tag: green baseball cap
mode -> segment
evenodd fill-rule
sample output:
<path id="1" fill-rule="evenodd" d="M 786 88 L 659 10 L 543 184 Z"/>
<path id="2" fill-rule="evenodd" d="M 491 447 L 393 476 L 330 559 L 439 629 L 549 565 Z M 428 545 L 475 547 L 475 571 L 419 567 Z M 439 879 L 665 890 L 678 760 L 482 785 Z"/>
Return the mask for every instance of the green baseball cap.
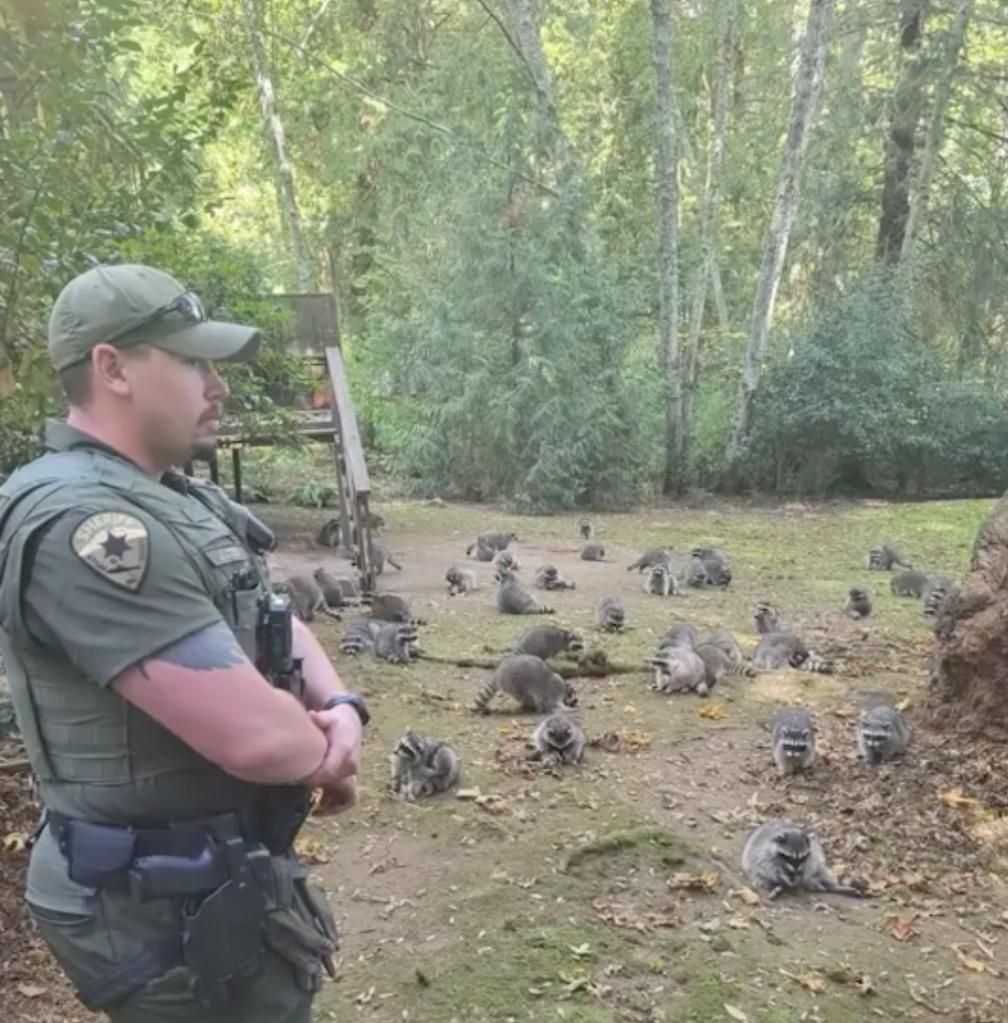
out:
<path id="1" fill-rule="evenodd" d="M 260 331 L 254 327 L 209 320 L 198 298 L 167 273 L 141 264 L 99 265 L 72 279 L 62 290 L 53 306 L 48 325 L 48 347 L 51 360 L 58 371 L 85 360 L 95 345 L 106 342 L 122 349 L 144 343 L 176 355 L 213 360 L 247 360 L 255 357 L 261 338 Z"/>

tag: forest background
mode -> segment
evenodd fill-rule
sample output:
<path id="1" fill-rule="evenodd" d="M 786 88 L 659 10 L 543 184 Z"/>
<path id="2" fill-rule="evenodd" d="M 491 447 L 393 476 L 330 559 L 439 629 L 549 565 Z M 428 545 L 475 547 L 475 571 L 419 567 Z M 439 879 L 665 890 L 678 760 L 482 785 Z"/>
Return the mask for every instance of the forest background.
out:
<path id="1" fill-rule="evenodd" d="M 60 407 L 44 345 L 47 310 L 66 280 L 98 261 L 143 261 L 169 270 L 201 295 L 213 316 L 257 322 L 271 339 L 259 364 L 231 371 L 236 414 L 291 439 L 283 406 L 304 383 L 298 363 L 282 353 L 283 313 L 271 293 L 332 291 L 369 459 L 408 493 L 504 502 L 523 512 L 622 507 L 696 487 L 786 494 L 985 495 L 1004 491 L 1008 319 L 1008 12 L 999 0 L 161 0 L 0 0 L 0 475 L 34 454 L 42 418 Z"/>

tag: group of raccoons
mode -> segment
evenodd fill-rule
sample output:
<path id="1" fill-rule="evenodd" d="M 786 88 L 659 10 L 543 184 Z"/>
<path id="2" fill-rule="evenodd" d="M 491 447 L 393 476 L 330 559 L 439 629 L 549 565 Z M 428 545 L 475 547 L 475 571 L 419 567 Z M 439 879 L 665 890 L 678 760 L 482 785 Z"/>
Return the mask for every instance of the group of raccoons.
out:
<path id="1" fill-rule="evenodd" d="M 576 631 L 552 623 L 529 629 L 508 652 L 478 692 L 471 709 L 485 714 L 497 692 L 511 696 L 522 709 L 541 716 L 530 740 L 530 758 L 555 767 L 581 764 L 588 739 L 576 711 L 578 700 L 574 685 L 551 668 L 550 659 L 583 654 L 584 642 Z M 650 660 L 656 692 L 707 695 L 725 677 L 754 677 L 758 672 L 791 668 L 829 674 L 833 666 L 811 650 L 771 603 L 763 602 L 755 608 L 754 625 L 759 638 L 749 664 L 731 633 L 719 628 L 702 639 L 692 624 L 675 622 L 661 638 Z M 419 655 L 417 625 L 407 600 L 392 594 L 363 595 L 354 577 L 334 575 L 320 567 L 312 577 L 294 576 L 276 588 L 288 592 L 296 614 L 308 622 L 318 613 L 339 617 L 339 608 L 367 603 L 371 613 L 350 623 L 341 641 L 341 650 L 350 656 L 365 651 L 392 663 L 406 664 Z M 744 848 L 741 866 L 754 885 L 774 897 L 784 891 L 806 889 L 861 897 L 862 890 L 839 884 L 827 868 L 817 835 L 783 818 L 765 822 L 751 834 Z M 626 568 L 642 575 L 645 593 L 662 596 L 679 595 L 684 587 L 728 587 L 733 577 L 727 556 L 715 547 L 699 547 L 680 557 L 664 547 L 646 550 Z M 390 756 L 393 791 L 410 801 L 446 791 L 460 782 L 460 759 L 450 744 L 409 732 L 400 738 Z M 466 549 L 466 555 L 493 565 L 497 582 L 496 605 L 505 614 L 553 614 L 519 581 L 520 563 L 509 547 L 518 537 L 513 531 L 484 532 Z M 816 758 L 816 730 L 810 712 L 796 706 L 780 710 L 768 725 L 773 759 L 782 777 L 810 770 Z M 862 715 L 855 740 L 864 763 L 875 766 L 900 756 L 910 743 L 910 730 L 897 708 L 880 704 Z M 879 544 L 869 550 L 867 569 L 891 572 L 896 565 L 906 570 L 892 575 L 892 593 L 922 599 L 925 614 L 934 615 L 953 581 L 947 577 L 917 572 L 891 546 Z M 621 631 L 626 623 L 626 610 L 619 596 L 604 596 L 595 605 L 595 624 L 601 632 Z M 449 597 L 479 590 L 474 568 L 454 565 L 446 573 Z M 533 574 L 533 586 L 546 591 L 575 590 L 575 584 L 561 576 L 555 565 L 543 564 Z M 582 560 L 605 561 L 605 548 L 594 540 L 590 521 L 579 522 Z M 871 595 L 866 587 L 852 587 L 843 610 L 859 618 L 872 613 Z M 401 568 L 378 543 L 374 564 L 380 573 L 386 564 Z"/>

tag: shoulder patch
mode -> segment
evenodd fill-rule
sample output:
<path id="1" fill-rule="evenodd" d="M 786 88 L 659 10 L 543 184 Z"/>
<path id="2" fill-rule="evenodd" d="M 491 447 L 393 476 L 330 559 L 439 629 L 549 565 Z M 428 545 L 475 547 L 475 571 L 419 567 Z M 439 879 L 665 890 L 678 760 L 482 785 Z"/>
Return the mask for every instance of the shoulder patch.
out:
<path id="1" fill-rule="evenodd" d="M 102 512 L 89 516 L 74 530 L 70 541 L 74 553 L 108 581 L 134 592 L 138 590 L 143 580 L 148 563 L 149 539 L 147 528 L 141 520 L 131 514 L 119 512 Z"/>

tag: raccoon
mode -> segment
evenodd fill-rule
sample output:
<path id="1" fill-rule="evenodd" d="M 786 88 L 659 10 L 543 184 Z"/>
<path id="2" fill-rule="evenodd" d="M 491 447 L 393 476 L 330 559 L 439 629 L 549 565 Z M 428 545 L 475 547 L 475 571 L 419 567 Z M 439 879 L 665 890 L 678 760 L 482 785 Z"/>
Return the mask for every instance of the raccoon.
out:
<path id="1" fill-rule="evenodd" d="M 535 748 L 532 759 L 537 759 L 548 765 L 578 764 L 582 762 L 586 741 L 586 736 L 580 724 L 570 712 L 558 711 L 543 720 L 535 730 L 532 741 Z"/>
<path id="2" fill-rule="evenodd" d="M 863 587 L 852 587 L 849 592 L 843 608 L 844 612 L 856 618 L 865 618 L 872 612 L 872 598 L 869 590 Z"/>
<path id="3" fill-rule="evenodd" d="M 806 770 L 812 766 L 816 754 L 815 729 L 811 716 L 804 710 L 797 708 L 789 708 L 778 711 L 771 724 L 771 734 L 774 760 L 782 777 L 791 774 Z"/>
<path id="4" fill-rule="evenodd" d="M 496 577 L 500 585 L 497 592 L 497 607 L 501 613 L 521 615 L 530 614 L 551 614 L 555 611 L 550 607 L 538 603 L 529 591 L 525 589 L 509 569 L 501 568 L 496 571 Z"/>
<path id="5" fill-rule="evenodd" d="M 343 653 L 353 656 L 369 650 L 377 657 L 393 663 L 405 664 L 410 662 L 417 653 L 417 634 L 415 625 L 387 622 L 371 618 L 364 618 L 353 621 L 342 638 L 340 648 Z"/>
<path id="6" fill-rule="evenodd" d="M 908 561 L 904 560 L 896 549 L 886 544 L 876 544 L 870 548 L 867 559 L 867 569 L 877 571 L 890 571 L 895 564 L 910 570 L 914 566 Z"/>
<path id="7" fill-rule="evenodd" d="M 593 525 L 590 520 L 584 518 L 579 521 L 579 537 L 583 540 L 589 540 L 593 539 L 594 533 Z"/>
<path id="8" fill-rule="evenodd" d="M 516 699 L 524 710 L 530 710 L 540 714 L 551 714 L 565 706 L 577 706 L 576 691 L 571 683 L 554 672 L 541 658 L 525 654 L 514 654 L 502 660 L 491 677 L 480 689 L 472 707 L 476 711 L 486 713 L 490 702 L 498 691 L 505 693 Z"/>
<path id="9" fill-rule="evenodd" d="M 329 606 L 320 587 L 313 577 L 294 575 L 275 587 L 273 591 L 287 594 L 294 614 L 302 621 L 308 623 L 313 622 L 317 613 L 340 620 L 341 616 Z"/>
<path id="10" fill-rule="evenodd" d="M 954 580 L 946 576 L 932 575 L 928 577 L 928 581 L 922 596 L 922 614 L 926 617 L 936 617 L 944 601 L 954 584 Z"/>
<path id="11" fill-rule="evenodd" d="M 535 627 L 527 631 L 514 646 L 513 653 L 531 655 L 538 657 L 545 661 L 565 652 L 581 652 L 584 648 L 583 640 L 576 632 L 550 624 Z"/>
<path id="12" fill-rule="evenodd" d="M 709 557 L 701 558 L 694 556 L 689 566 L 687 582 L 690 586 L 698 588 L 708 586 L 712 587 L 725 588 L 731 583 L 733 577 L 730 567 L 718 559 Z"/>
<path id="13" fill-rule="evenodd" d="M 478 541 L 466 549 L 467 556 L 472 556 L 477 560 L 483 562 L 492 562 L 498 551 L 494 548 L 484 545 Z"/>
<path id="14" fill-rule="evenodd" d="M 596 620 L 599 627 L 604 631 L 621 631 L 625 624 L 625 609 L 622 602 L 618 597 L 604 596 L 598 602 L 596 606 Z"/>
<path id="15" fill-rule="evenodd" d="M 331 548 L 337 548 L 340 546 L 341 534 L 341 521 L 335 517 L 326 521 L 322 526 L 316 536 L 316 543 L 321 546 Z"/>
<path id="16" fill-rule="evenodd" d="M 914 571 L 904 571 L 896 574 L 892 577 L 890 585 L 891 591 L 895 596 L 911 596 L 917 598 L 921 598 L 928 584 L 928 576 L 923 573 Z"/>
<path id="17" fill-rule="evenodd" d="M 826 867 L 823 850 L 815 833 L 801 828 L 787 819 L 774 819 L 763 824 L 752 833 L 745 844 L 742 856 L 742 868 L 754 886 L 767 892 L 771 900 L 786 891 L 821 891 L 861 898 L 864 894 L 855 888 L 839 884 Z"/>
<path id="18" fill-rule="evenodd" d="M 582 545 L 580 552 L 580 559 L 588 561 L 605 561 L 605 547 L 597 542 L 587 542 Z"/>
<path id="19" fill-rule="evenodd" d="M 385 570 L 386 564 L 390 565 L 398 571 L 402 571 L 402 566 L 392 555 L 383 544 L 372 541 L 372 566 L 376 574 L 382 574 Z"/>
<path id="20" fill-rule="evenodd" d="M 719 629 L 711 633 L 702 643 L 719 648 L 733 665 L 743 665 L 744 659 L 741 650 L 733 636 L 725 630 Z"/>
<path id="21" fill-rule="evenodd" d="M 506 569 L 512 572 L 518 572 L 520 569 L 520 564 L 517 557 L 511 551 L 505 550 L 500 550 L 494 557 L 492 562 L 496 569 Z"/>
<path id="22" fill-rule="evenodd" d="M 776 670 L 788 667 L 831 675 L 833 670 L 832 665 L 820 658 L 806 647 L 802 640 L 796 634 L 784 632 L 774 632 L 763 635 L 753 655 L 753 666 L 759 670 Z"/>
<path id="23" fill-rule="evenodd" d="M 861 755 L 868 765 L 875 766 L 901 755 L 906 751 L 910 740 L 910 730 L 897 710 L 889 706 L 877 706 L 866 712 L 861 721 L 858 734 L 858 747 Z"/>
<path id="24" fill-rule="evenodd" d="M 390 565 L 398 571 L 402 571 L 402 565 L 392 555 L 382 543 L 372 540 L 371 545 L 371 566 L 375 574 L 381 574 L 385 571 L 386 565 Z M 359 567 L 361 561 L 356 550 L 351 557 L 351 562 L 355 567 Z"/>
<path id="25" fill-rule="evenodd" d="M 383 624 L 375 637 L 374 652 L 376 657 L 398 664 L 407 664 L 419 654 L 416 624 L 389 622 Z"/>
<path id="26" fill-rule="evenodd" d="M 370 615 L 374 618 L 390 622 L 407 623 L 415 621 L 409 603 L 402 597 L 392 594 L 380 594 L 372 598 L 369 602 L 371 606 Z"/>
<path id="27" fill-rule="evenodd" d="M 646 550 L 626 568 L 628 572 L 637 569 L 639 573 L 656 566 L 668 566 L 671 561 L 671 553 L 668 549 L 662 548 L 653 548 Z"/>
<path id="28" fill-rule="evenodd" d="M 481 549 L 485 552 L 490 551 L 490 557 L 480 557 L 479 560 L 492 560 L 495 553 L 506 549 L 512 541 L 517 541 L 518 537 L 516 532 L 496 531 L 481 533 L 474 542 L 467 547 L 466 551 L 467 557 L 475 550 Z"/>
<path id="29" fill-rule="evenodd" d="M 534 576 L 533 583 L 536 588 L 549 591 L 554 590 L 575 589 L 575 584 L 562 577 L 554 564 L 544 564 L 537 569 Z"/>
<path id="30" fill-rule="evenodd" d="M 709 692 L 723 677 L 751 677 L 755 675 L 755 670 L 741 662 L 733 662 L 721 647 L 706 642 L 696 646 L 695 653 L 704 661 L 706 678 L 706 691 Z M 706 695 L 706 692 L 700 694 Z"/>
<path id="31" fill-rule="evenodd" d="M 446 580 L 448 584 L 448 596 L 461 595 L 466 595 L 478 589 L 476 572 L 470 568 L 459 568 L 453 565 L 446 574 Z"/>
<path id="32" fill-rule="evenodd" d="M 398 742 L 390 758 L 393 791 L 408 801 L 446 791 L 458 784 L 460 773 L 459 758 L 453 749 L 441 741 L 407 732 Z"/>
<path id="33" fill-rule="evenodd" d="M 682 646 L 671 646 L 660 650 L 652 657 L 651 662 L 655 669 L 655 681 L 653 687 L 656 691 L 667 693 L 695 691 L 702 696 L 709 692 L 710 686 L 707 680 L 707 670 L 705 662 L 696 651 Z"/>
<path id="34" fill-rule="evenodd" d="M 672 625 L 666 632 L 659 642 L 658 647 L 659 651 L 669 647 L 685 647 L 689 649 L 695 649 L 699 641 L 697 630 L 691 624 L 680 622 Z"/>
<path id="35" fill-rule="evenodd" d="M 665 597 L 672 595 L 681 596 L 678 580 L 667 565 L 652 565 L 644 576 L 643 587 L 645 593 Z"/>
<path id="36" fill-rule="evenodd" d="M 340 646 L 341 652 L 351 656 L 355 656 L 366 651 L 374 652 L 377 635 L 385 623 L 369 618 L 359 618 L 350 623 L 341 640 Z"/>
<path id="37" fill-rule="evenodd" d="M 314 571 L 313 576 L 322 593 L 327 605 L 332 608 L 337 608 L 361 602 L 361 591 L 357 580 L 347 576 L 337 576 L 320 567 Z"/>
<path id="38" fill-rule="evenodd" d="M 791 631 L 790 623 L 783 617 L 775 606 L 768 602 L 757 603 L 754 613 L 755 630 L 757 634 L 762 635 L 773 632 L 787 632 Z"/>

